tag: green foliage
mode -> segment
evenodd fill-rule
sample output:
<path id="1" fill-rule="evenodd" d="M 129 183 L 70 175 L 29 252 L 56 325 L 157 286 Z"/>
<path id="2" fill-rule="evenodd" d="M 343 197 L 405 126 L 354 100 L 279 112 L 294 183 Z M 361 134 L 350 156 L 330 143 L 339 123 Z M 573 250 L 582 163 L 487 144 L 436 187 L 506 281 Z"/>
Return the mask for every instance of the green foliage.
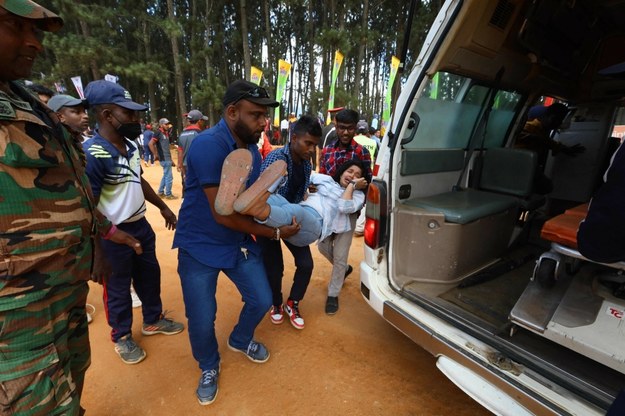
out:
<path id="1" fill-rule="evenodd" d="M 65 19 L 65 26 L 58 34 L 47 34 L 44 43 L 46 50 L 37 61 L 33 72 L 44 78 L 36 81 L 52 86 L 56 81 L 67 85 L 69 93 L 74 93 L 70 77 L 81 75 L 84 84 L 108 73 L 119 76 L 121 82 L 133 95 L 151 103 L 153 113 L 174 118 L 177 112 L 176 91 L 171 38 L 178 38 L 180 67 L 185 108 L 198 108 L 217 119 L 221 111 L 221 99 L 227 84 L 243 76 L 243 38 L 241 34 L 241 18 L 240 1 L 208 0 L 175 0 L 173 4 L 175 20 L 168 19 L 167 2 L 144 0 L 39 0 L 41 4 L 58 12 Z M 334 52 L 339 49 L 345 56 L 336 90 L 335 103 L 350 106 L 366 114 L 380 113 L 389 70 L 390 56 L 399 54 L 409 3 L 400 1 L 368 0 L 368 16 L 363 16 L 365 2 L 352 0 L 246 0 L 246 20 L 249 32 L 248 42 L 251 64 L 264 70 L 263 85 L 275 93 L 278 58 L 287 59 L 292 65 L 293 71 L 289 80 L 285 112 L 307 113 L 326 110 Z M 418 6 L 409 46 L 407 67 L 411 67 L 442 1 L 420 0 Z M 266 8 L 269 12 L 271 48 L 267 56 Z M 358 62 L 359 51 L 364 47 L 363 62 Z"/>

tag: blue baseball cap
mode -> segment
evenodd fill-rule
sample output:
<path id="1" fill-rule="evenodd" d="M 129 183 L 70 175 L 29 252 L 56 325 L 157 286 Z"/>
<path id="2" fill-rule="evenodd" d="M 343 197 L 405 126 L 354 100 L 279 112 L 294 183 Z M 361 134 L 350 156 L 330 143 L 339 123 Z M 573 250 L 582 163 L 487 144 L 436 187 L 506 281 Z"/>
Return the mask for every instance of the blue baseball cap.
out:
<path id="1" fill-rule="evenodd" d="M 97 80 L 89 83 L 85 89 L 85 97 L 90 106 L 105 104 L 114 104 L 130 110 L 139 111 L 145 111 L 149 108 L 133 101 L 130 93 L 119 84 L 103 80 Z"/>

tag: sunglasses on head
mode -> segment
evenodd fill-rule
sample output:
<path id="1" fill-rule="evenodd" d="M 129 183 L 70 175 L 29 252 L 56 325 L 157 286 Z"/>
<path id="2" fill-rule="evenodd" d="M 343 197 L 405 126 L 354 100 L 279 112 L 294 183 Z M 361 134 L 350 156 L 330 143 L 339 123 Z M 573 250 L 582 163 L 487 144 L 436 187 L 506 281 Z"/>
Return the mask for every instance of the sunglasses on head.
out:
<path id="1" fill-rule="evenodd" d="M 269 96 L 267 92 L 264 88 L 260 87 L 257 87 L 245 92 L 238 97 L 235 102 L 235 103 L 243 99 L 248 98 L 269 98 Z"/>

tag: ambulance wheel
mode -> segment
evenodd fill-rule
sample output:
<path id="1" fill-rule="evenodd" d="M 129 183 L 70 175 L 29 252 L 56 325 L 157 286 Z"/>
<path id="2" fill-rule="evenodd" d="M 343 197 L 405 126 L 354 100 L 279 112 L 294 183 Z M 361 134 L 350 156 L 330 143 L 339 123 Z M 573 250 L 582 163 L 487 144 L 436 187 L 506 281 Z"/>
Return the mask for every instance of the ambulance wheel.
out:
<path id="1" fill-rule="evenodd" d="M 546 258 L 543 258 L 540 262 L 539 268 L 536 273 L 536 278 L 541 286 L 545 288 L 550 288 L 554 286 L 556 281 L 555 273 L 557 264 L 555 260 Z"/>

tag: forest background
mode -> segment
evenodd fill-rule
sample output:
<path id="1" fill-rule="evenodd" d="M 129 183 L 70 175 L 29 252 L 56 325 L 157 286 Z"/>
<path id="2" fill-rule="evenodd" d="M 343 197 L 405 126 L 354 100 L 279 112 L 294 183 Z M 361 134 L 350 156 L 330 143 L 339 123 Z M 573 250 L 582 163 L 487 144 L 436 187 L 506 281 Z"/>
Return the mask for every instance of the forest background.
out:
<path id="1" fill-rule="evenodd" d="M 77 96 L 70 77 L 81 76 L 84 85 L 107 74 L 116 76 L 137 102 L 145 103 L 150 109 L 145 119 L 150 122 L 166 116 L 180 129 L 182 125 L 182 115 L 192 109 L 199 109 L 209 117 L 210 126 L 218 121 L 222 110 L 221 99 L 227 85 L 236 79 L 249 79 L 251 65 L 263 70 L 261 84 L 275 97 L 278 61 L 283 58 L 292 65 L 281 110 L 283 118 L 290 112 L 326 115 L 335 50 L 345 54 L 335 90 L 335 106 L 347 106 L 361 112 L 363 118 L 370 120 L 373 114 L 381 114 L 390 68 L 391 56 L 400 56 L 410 2 L 393 0 L 234 0 L 172 0 L 160 1 L 138 0 L 37 0 L 43 5 L 58 13 L 66 21 L 63 29 L 55 34 L 47 34 L 44 40 L 45 50 L 36 62 L 31 80 L 53 89 L 55 83 L 64 84 L 69 94 Z M 417 0 L 405 68 L 411 68 L 443 0 Z"/>

